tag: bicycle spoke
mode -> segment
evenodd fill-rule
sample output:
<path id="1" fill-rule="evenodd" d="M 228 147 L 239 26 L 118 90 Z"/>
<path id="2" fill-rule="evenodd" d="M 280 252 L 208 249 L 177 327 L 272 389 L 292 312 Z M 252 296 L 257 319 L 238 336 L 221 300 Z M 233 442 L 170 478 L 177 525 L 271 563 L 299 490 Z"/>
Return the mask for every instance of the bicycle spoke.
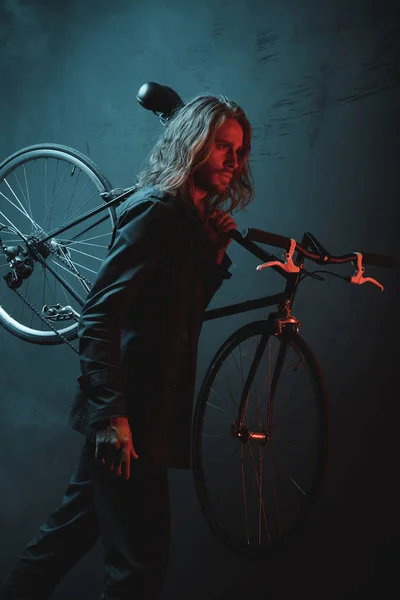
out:
<path id="1" fill-rule="evenodd" d="M 259 524 L 258 528 L 259 532 L 258 539 L 258 543 L 261 544 L 261 534 L 262 528 L 261 526 L 263 514 L 266 520 L 264 505 L 263 502 L 263 454 L 260 444 L 259 446 L 259 462 L 260 466 L 259 470 L 260 480 L 260 493 L 259 516 Z"/>
<path id="2" fill-rule="evenodd" d="M 0 191 L 0 196 L 1 196 L 7 200 L 9 204 L 10 204 L 15 208 L 29 220 L 35 228 L 39 228 L 38 226 L 28 214 L 25 210 L 24 207 L 21 208 L 14 203 L 11 199 L 1 192 Z M 14 193 L 12 189 L 11 191 Z M 7 183 L 6 180 L 5 183 Z"/>
<path id="3" fill-rule="evenodd" d="M 246 486 L 245 482 L 244 469 L 244 446 L 241 446 L 241 466 L 242 480 L 242 484 L 244 503 L 245 522 L 246 524 L 246 535 L 247 543 L 249 546 L 250 542 L 248 523 L 247 497 Z"/>
<path id="4" fill-rule="evenodd" d="M 87 200 L 78 206 L 74 212 L 70 215 L 68 215 L 68 210 L 60 224 L 60 226 L 63 226 L 67 217 L 71 220 L 82 210 L 84 206 L 86 206 L 95 195 L 97 195 L 96 191 L 92 193 L 92 194 Z M 77 203 L 86 189 L 88 182 L 87 182 L 79 193 L 79 194 L 72 203 L 69 208 L 69 210 L 71 210 L 73 206 Z M 75 188 L 75 190 L 77 186 L 76 184 Z"/>
<path id="5" fill-rule="evenodd" d="M 67 267 L 53 259 L 52 258 L 52 263 L 53 263 L 65 271 L 69 274 L 76 278 L 82 283 L 82 277 L 79 272 L 75 272 L 67 268 Z M 97 274 L 96 272 L 81 265 L 77 265 L 90 271 L 95 274 Z"/>
<path id="6" fill-rule="evenodd" d="M 235 404 L 233 392 L 231 388 L 231 387 L 228 375 L 227 376 L 227 371 L 225 371 L 225 377 L 228 389 L 228 392 L 231 403 L 232 411 L 232 416 L 233 420 L 235 420 L 238 413 L 238 403 Z"/>
<path id="7" fill-rule="evenodd" d="M 30 199 L 26 197 L 20 182 L 14 170 L 13 174 L 20 191 L 23 198 L 27 206 L 27 211 L 28 209 L 31 218 L 33 219 L 32 208 L 31 209 Z M 4 182 L 8 185 L 6 178 L 4 178 Z"/>
<path id="8" fill-rule="evenodd" d="M 44 213 L 46 216 L 47 210 L 47 184 L 48 164 L 48 160 L 46 157 L 44 165 L 45 167 L 45 176 L 44 195 Z"/>
<path id="9" fill-rule="evenodd" d="M 78 183 L 81 172 L 79 169 L 78 175 L 75 179 L 75 184 L 68 205 L 67 209 L 62 220 L 61 221 L 60 225 L 64 224 L 68 214 L 72 207 L 75 202 L 73 199 Z M 75 172 L 75 166 L 72 172 L 73 176 Z"/>
<path id="10" fill-rule="evenodd" d="M 98 195 L 98 192 L 96 191 L 92 193 L 92 194 L 87 200 L 74 211 L 68 218 L 72 220 L 81 210 L 82 212 L 83 207 L 87 205 L 93 197 Z M 80 198 L 80 196 L 86 188 L 89 182 L 87 182 L 84 187 L 79 196 Z"/>
<path id="11" fill-rule="evenodd" d="M 210 402 L 207 402 L 207 405 L 218 410 L 222 412 L 226 412 L 218 406 Z M 218 398 L 218 396 L 215 391 L 216 390 L 211 390 L 216 397 Z"/>
<path id="12" fill-rule="evenodd" d="M 70 300 L 68 297 L 65 289 L 64 286 L 59 286 L 59 288 L 63 294 L 65 298 L 67 306 L 70 302 Z M 53 297 L 55 302 L 57 302 L 58 301 L 56 289 L 57 281 L 58 280 L 54 279 L 54 286 Z M 45 269 L 43 269 L 44 273 L 44 275 L 48 281 L 48 275 Z M 59 267 L 63 267 L 63 265 L 61 265 L 53 261 L 56 266 Z M 45 304 L 44 302 L 43 305 Z"/>
<path id="13" fill-rule="evenodd" d="M 274 457 L 275 456 L 271 455 L 271 459 L 272 487 L 273 496 L 275 508 L 275 512 L 277 517 L 277 526 L 279 534 L 281 535 L 283 530 L 282 525 L 281 513 L 280 513 L 278 497 L 278 493 L 276 481 L 276 474 L 277 470 L 276 470 Z"/>
<path id="14" fill-rule="evenodd" d="M 48 216 L 52 213 L 54 194 L 56 183 L 58 169 L 59 161 L 57 158 L 56 163 L 56 167 L 53 181 L 52 198 L 52 202 L 48 205 L 48 209 L 44 219 L 43 226 L 44 228 L 48 217 L 49 219 L 49 227 L 50 225 L 51 218 Z"/>
<path id="15" fill-rule="evenodd" d="M 280 474 L 286 484 L 289 479 L 290 484 L 290 488 L 298 491 L 304 498 L 308 499 L 308 494 L 304 490 L 302 486 L 294 480 L 294 479 L 283 465 L 279 465 L 279 469 L 275 469 L 275 472 Z M 297 511 L 300 511 L 300 505 L 293 500 L 293 494 L 290 495 L 291 501 L 295 504 Z M 276 462 L 276 459 L 279 464 L 279 460 L 275 455 L 274 459 Z"/>
<path id="16" fill-rule="evenodd" d="M 61 180 L 56 191 L 55 195 L 53 196 L 53 200 L 52 205 L 53 207 L 55 202 L 61 187 L 64 181 L 66 173 L 69 168 L 69 167 L 68 163 L 67 166 L 66 166 Z"/>
<path id="17" fill-rule="evenodd" d="M 248 448 L 254 470 L 255 478 L 259 494 L 259 515 L 262 508 L 262 513 L 264 517 L 264 521 L 268 531 L 268 524 L 267 520 L 262 492 L 262 487 L 261 483 L 262 479 L 262 472 L 257 466 L 252 449 L 251 444 L 248 444 Z M 260 526 L 260 522 L 258 528 L 258 530 Z M 262 462 L 261 465 L 262 467 Z"/>
<path id="18" fill-rule="evenodd" d="M 82 236 L 85 233 L 90 229 L 98 224 L 104 220 L 100 219 L 102 220 L 89 227 L 75 236 L 70 240 L 68 240 L 60 238 L 58 241 L 64 245 L 72 246 L 70 245 L 86 243 L 95 239 L 100 239 L 98 238 L 109 236 L 109 234 L 101 234 L 90 238 L 86 238 L 84 242 L 80 240 L 76 241 L 78 237 Z M 108 248 L 108 246 L 98 246 L 104 248 Z"/>
<path id="19" fill-rule="evenodd" d="M 42 308 L 45 304 L 45 298 L 46 282 L 48 285 L 48 280 L 46 271 L 42 266 L 43 274 L 43 280 L 42 299 Z M 43 331 L 43 320 L 41 323 L 41 328 Z M 50 288 L 50 285 L 47 286 Z"/>
<path id="20" fill-rule="evenodd" d="M 56 170 L 54 175 L 52 195 L 52 199 L 51 203 L 47 203 L 47 169 L 45 169 L 45 207 L 43 225 L 43 229 L 50 227 L 52 216 L 53 209 L 59 192 L 63 184 L 65 177 L 67 171 L 69 167 L 68 164 L 66 166 L 60 182 L 59 181 L 58 186 L 56 190 L 56 184 L 58 168 L 58 160 L 57 163 Z M 47 166 L 47 159 L 46 164 Z"/>
<path id="21" fill-rule="evenodd" d="M 242 384 L 244 387 L 243 370 L 242 365 L 239 366 L 235 357 L 233 353 L 231 355 L 235 365 L 242 378 Z M 241 359 L 241 347 L 239 343 L 239 351 L 240 361 Z"/>
<path id="22" fill-rule="evenodd" d="M 23 165 L 24 176 L 25 180 L 25 184 L 27 196 L 26 196 L 28 201 L 28 205 L 31 205 L 30 198 L 28 182 L 26 172 L 25 165 Z"/>
<path id="23" fill-rule="evenodd" d="M 29 215 L 27 210 L 24 206 L 21 201 L 16 194 L 10 183 L 8 181 L 6 177 L 3 181 L 7 186 L 22 210 L 23 214 L 33 221 L 32 214 L 31 212 Z M 30 206 L 29 197 L 28 200 L 25 196 L 19 181 L 17 177 L 16 179 L 17 183 L 20 188 L 23 198 L 27 204 L 29 210 Z M 6 196 L 2 194 L 10 203 L 12 203 Z"/>
<path id="24" fill-rule="evenodd" d="M 20 238 L 22 241 L 24 237 L 21 233 L 13 224 L 6 216 L 2 211 L 0 211 L 0 215 L 8 222 L 20 237 Z"/>
<path id="25" fill-rule="evenodd" d="M 300 385 L 301 379 L 305 372 L 305 370 L 303 370 L 299 378 L 294 382 L 292 392 L 291 394 L 287 394 L 288 399 L 287 399 L 286 403 L 281 406 L 281 412 L 291 403 L 296 399 L 300 393 L 300 389 L 299 391 L 298 389 L 295 395 L 293 395 L 293 391 L 295 387 Z M 283 372 L 282 375 L 283 377 Z"/>
<path id="26" fill-rule="evenodd" d="M 287 473 L 287 476 L 289 479 L 295 486 L 303 495 L 303 496 L 307 497 L 307 495 L 303 489 L 298 485 L 290 475 L 290 474 Z"/>
<path id="27" fill-rule="evenodd" d="M 108 250 L 108 246 L 103 245 L 99 244 L 94 244 L 89 242 L 81 241 L 77 241 L 79 242 L 74 242 L 69 244 L 65 244 L 72 251 L 76 249 L 72 246 L 75 244 L 79 244 L 84 246 L 88 246 L 92 247 L 97 248 Z"/>
<path id="28" fill-rule="evenodd" d="M 96 260 L 100 262 L 103 262 L 104 259 L 98 257 L 87 253 L 82 251 L 75 248 L 71 248 L 71 251 L 74 251 L 89 258 Z"/>

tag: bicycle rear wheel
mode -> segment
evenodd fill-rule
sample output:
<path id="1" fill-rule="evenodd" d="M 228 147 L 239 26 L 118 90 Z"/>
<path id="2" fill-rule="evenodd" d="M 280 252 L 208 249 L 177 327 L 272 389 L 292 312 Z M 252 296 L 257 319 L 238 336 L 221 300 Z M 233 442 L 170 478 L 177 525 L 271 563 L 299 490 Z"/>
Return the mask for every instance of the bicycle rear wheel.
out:
<path id="1" fill-rule="evenodd" d="M 327 466 L 329 445 L 329 420 L 328 399 L 321 371 L 311 350 L 301 337 L 287 328 L 278 337 L 272 333 L 266 320 L 247 324 L 231 335 L 217 352 L 205 376 L 194 413 L 192 444 L 192 461 L 194 481 L 201 509 L 212 531 L 223 543 L 236 552 L 255 558 L 262 557 L 285 540 L 285 536 L 298 530 L 314 508 L 322 486 Z"/>
<path id="2" fill-rule="evenodd" d="M 110 191 L 113 187 L 108 179 L 89 158 L 69 147 L 53 144 L 39 144 L 24 148 L 9 157 L 0 164 L 0 323 L 11 333 L 26 341 L 39 344 L 58 344 L 76 337 L 78 319 L 82 303 L 95 280 L 99 268 L 106 255 L 115 222 L 115 210 L 112 206 L 44 242 L 48 235 L 87 213 L 103 203 L 100 193 Z M 66 285 L 60 282 L 53 273 L 63 276 Z M 41 262 L 32 252 L 32 248 L 41 256 Z"/>

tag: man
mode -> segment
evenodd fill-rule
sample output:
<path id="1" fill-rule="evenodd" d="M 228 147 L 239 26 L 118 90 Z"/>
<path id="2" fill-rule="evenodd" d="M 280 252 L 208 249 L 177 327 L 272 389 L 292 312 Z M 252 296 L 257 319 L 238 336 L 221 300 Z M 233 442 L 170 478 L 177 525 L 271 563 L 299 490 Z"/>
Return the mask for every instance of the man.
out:
<path id="1" fill-rule="evenodd" d="M 129 598 L 152 600 L 160 597 L 168 563 L 170 528 L 168 468 L 190 468 L 190 436 L 198 341 L 205 309 L 224 279 L 229 277 L 230 260 L 225 252 L 230 240 L 226 233 L 237 226 L 228 212 L 244 208 L 252 199 L 251 173 L 248 163 L 251 129 L 243 110 L 227 98 L 205 95 L 197 97 L 177 111 L 155 146 L 138 178 L 138 190 L 117 209 L 118 218 L 115 238 L 82 311 L 78 329 L 81 366 L 78 391 L 71 410 L 70 425 L 87 437 L 77 468 L 70 481 L 60 508 L 54 511 L 25 549 L 0 590 L 1 600 L 46 599 L 68 571 L 93 545 L 100 535 L 104 550 L 105 588 L 102 598 L 112 600 Z"/>

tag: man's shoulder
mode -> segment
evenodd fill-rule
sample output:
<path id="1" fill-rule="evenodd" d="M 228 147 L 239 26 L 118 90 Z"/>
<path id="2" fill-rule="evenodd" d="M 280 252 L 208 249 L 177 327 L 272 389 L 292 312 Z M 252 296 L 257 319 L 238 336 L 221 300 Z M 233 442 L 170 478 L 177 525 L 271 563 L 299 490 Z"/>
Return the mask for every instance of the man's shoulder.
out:
<path id="1" fill-rule="evenodd" d="M 138 209 L 146 207 L 150 207 L 153 205 L 160 207 L 173 207 L 174 203 L 176 199 L 174 195 L 162 190 L 156 186 L 146 186 L 136 191 L 130 196 L 120 205 L 118 207 L 116 212 L 118 217 L 132 210 Z"/>

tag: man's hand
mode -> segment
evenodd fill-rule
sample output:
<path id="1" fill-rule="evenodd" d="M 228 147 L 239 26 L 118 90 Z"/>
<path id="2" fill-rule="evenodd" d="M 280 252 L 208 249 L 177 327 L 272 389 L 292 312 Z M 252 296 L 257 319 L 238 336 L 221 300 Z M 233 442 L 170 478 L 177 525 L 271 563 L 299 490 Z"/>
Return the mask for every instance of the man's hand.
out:
<path id="1" fill-rule="evenodd" d="M 218 209 L 210 216 L 206 227 L 209 236 L 218 248 L 217 255 L 217 264 L 221 264 L 226 250 L 228 246 L 231 242 L 232 238 L 225 234 L 229 231 L 237 228 L 234 219 L 229 215 Z"/>
<path id="2" fill-rule="evenodd" d="M 138 456 L 133 446 L 130 427 L 127 418 L 124 417 L 110 418 L 110 425 L 104 429 L 100 429 L 96 434 L 96 446 L 95 457 L 100 460 L 105 465 L 118 476 L 123 474 L 126 481 L 130 476 L 130 465 L 131 459 L 138 459 Z"/>

